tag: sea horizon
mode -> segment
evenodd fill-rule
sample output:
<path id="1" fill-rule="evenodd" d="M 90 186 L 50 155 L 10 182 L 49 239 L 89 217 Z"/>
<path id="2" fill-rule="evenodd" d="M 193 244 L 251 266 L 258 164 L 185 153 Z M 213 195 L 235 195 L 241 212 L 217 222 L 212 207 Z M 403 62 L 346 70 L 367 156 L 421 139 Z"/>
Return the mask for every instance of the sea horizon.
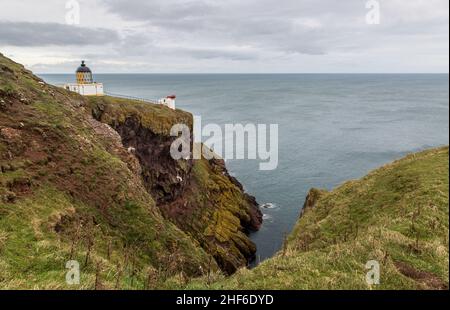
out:
<path id="1" fill-rule="evenodd" d="M 194 72 L 190 73 L 176 72 L 142 72 L 144 73 L 136 72 L 130 72 L 126 73 L 118 72 L 99 72 L 94 75 L 449 75 L 449 72 L 410 72 L 412 73 L 404 72 L 363 72 L 359 73 L 353 72 L 340 72 L 336 73 L 330 72 L 314 72 L 292 73 L 260 73 L 256 72 L 240 73 L 213 73 L 215 72 L 208 73 Z M 73 72 L 57 73 L 45 73 L 35 72 L 36 76 L 55 75 L 73 75 Z"/>

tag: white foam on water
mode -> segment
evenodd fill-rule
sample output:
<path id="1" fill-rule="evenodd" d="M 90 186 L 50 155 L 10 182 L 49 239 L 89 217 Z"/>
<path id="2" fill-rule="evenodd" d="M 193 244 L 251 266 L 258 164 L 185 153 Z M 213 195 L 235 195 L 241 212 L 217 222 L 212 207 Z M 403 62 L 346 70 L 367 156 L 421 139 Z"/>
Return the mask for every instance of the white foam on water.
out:
<path id="1" fill-rule="evenodd" d="M 272 216 L 267 214 L 263 214 L 263 220 L 266 221 L 272 221 L 273 219 L 273 217 Z"/>
<path id="2" fill-rule="evenodd" d="M 280 207 L 274 203 L 264 203 L 266 204 L 262 204 L 260 207 L 264 209 L 277 209 Z"/>

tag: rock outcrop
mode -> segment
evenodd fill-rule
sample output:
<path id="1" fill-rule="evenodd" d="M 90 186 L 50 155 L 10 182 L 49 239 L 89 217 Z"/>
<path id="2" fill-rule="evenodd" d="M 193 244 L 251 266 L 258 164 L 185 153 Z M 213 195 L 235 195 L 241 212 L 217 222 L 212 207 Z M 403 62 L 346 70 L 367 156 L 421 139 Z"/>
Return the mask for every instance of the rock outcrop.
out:
<path id="1" fill-rule="evenodd" d="M 242 185 L 228 174 L 224 162 L 219 160 L 173 160 L 170 155 L 170 147 L 175 138 L 170 135 L 170 129 L 175 124 L 185 124 L 192 128 L 192 114 L 179 110 L 174 111 L 163 106 L 109 97 L 87 98 L 47 84 L 24 68 L 0 55 L 0 149 L 1 179 L 0 198 L 5 203 L 21 203 L 28 195 L 33 202 L 35 191 L 45 186 L 50 187 L 86 206 L 81 213 L 79 207 L 71 207 L 77 211 L 57 217 L 65 220 L 57 223 L 58 233 L 68 235 L 75 230 L 77 225 L 96 225 L 103 220 L 112 233 L 115 226 L 124 228 L 116 231 L 123 239 L 131 238 L 134 242 L 121 240 L 128 247 L 138 247 L 152 257 L 153 266 L 157 266 L 165 256 L 164 252 L 168 248 L 175 249 L 185 242 L 185 247 L 178 256 L 186 258 L 177 268 L 192 274 L 201 273 L 198 268 L 203 265 L 205 252 L 214 257 L 221 269 L 228 275 L 246 265 L 254 258 L 256 247 L 247 236 L 249 232 L 259 229 L 263 218 L 255 199 L 244 192 Z M 176 226 L 163 228 L 163 221 L 160 215 Z M 199 249 L 192 249 L 186 244 L 193 241 Z M 176 248 L 172 243 L 176 235 L 180 241 Z M 163 242 L 159 240 L 146 242 L 162 236 L 166 235 Z M 151 250 L 147 249 L 152 242 L 159 245 Z M 142 212 L 152 212 L 147 220 Z M 134 225 L 132 213 L 139 217 Z M 148 227 L 141 229 L 143 222 L 148 222 Z M 144 237 L 146 230 L 153 233 Z M 157 229 L 151 220 L 158 222 Z"/>
<path id="2" fill-rule="evenodd" d="M 165 107 L 127 101 L 115 98 L 105 97 L 103 98 L 90 98 L 89 103 L 93 115 L 96 119 L 109 125 L 118 132 L 125 147 L 132 151 L 141 164 L 141 175 L 148 192 L 155 198 L 157 205 L 164 215 L 184 231 L 193 236 L 207 252 L 213 255 L 223 271 L 229 274 L 246 265 L 254 258 L 256 248 L 246 234 L 260 228 L 262 221 L 262 214 L 254 197 L 246 194 L 238 180 L 230 176 L 223 160 L 174 160 L 170 154 L 170 147 L 175 138 L 169 135 L 172 125 L 182 123 L 192 128 L 192 115 L 183 111 L 171 111 Z"/>
<path id="3" fill-rule="evenodd" d="M 105 111 L 91 109 L 92 103 L 84 97 L 47 84 L 20 65 L 0 55 L 0 288 L 92 289 L 100 287 L 114 289 L 172 288 L 174 282 L 219 271 L 213 255 L 227 273 L 244 265 L 254 252 L 254 246 L 245 234 L 247 223 L 251 223 L 249 209 L 257 207 L 245 199 L 246 195 L 224 175 L 215 176 L 212 163 L 203 162 L 206 174 L 199 176 L 198 162 L 172 161 L 167 151 L 170 140 L 167 130 L 173 122 L 190 122 L 191 115 L 185 112 L 129 101 L 122 102 L 126 109 L 115 109 L 114 98 L 105 98 Z M 82 284 L 69 288 L 64 279 L 66 262 L 75 259 L 83 269 Z M 225 196 L 214 190 L 199 192 L 192 186 L 210 178 L 216 180 L 207 183 L 215 189 L 224 189 Z M 215 213 L 225 213 L 226 217 L 217 217 L 217 224 L 226 227 L 220 230 L 220 240 L 210 233 Z M 220 260 L 225 250 L 231 258 Z M 209 197 L 208 204 L 203 200 L 205 194 Z M 222 204 L 213 203 L 220 200 Z"/>
<path id="4" fill-rule="evenodd" d="M 312 188 L 308 193 L 304 202 L 303 207 L 300 213 L 300 218 L 308 211 L 314 208 L 319 199 L 325 194 L 328 192 L 325 190 L 318 189 L 314 188 Z"/>

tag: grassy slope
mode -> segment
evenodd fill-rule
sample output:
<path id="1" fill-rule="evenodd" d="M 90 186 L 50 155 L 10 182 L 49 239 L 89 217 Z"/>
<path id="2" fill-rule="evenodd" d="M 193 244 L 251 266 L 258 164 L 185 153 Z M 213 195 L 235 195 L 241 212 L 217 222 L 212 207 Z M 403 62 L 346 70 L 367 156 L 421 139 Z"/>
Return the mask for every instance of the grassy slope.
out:
<path id="1" fill-rule="evenodd" d="M 22 288 L 69 288 L 65 283 L 65 264 L 70 258 L 79 260 L 82 266 L 81 285 L 72 288 L 94 289 L 96 274 L 99 274 L 97 287 L 114 288 L 160 288 L 170 284 L 170 279 L 181 274 L 197 274 L 200 266 L 206 267 L 210 259 L 196 242 L 162 217 L 152 198 L 145 189 L 140 178 L 132 168 L 134 163 L 120 146 L 120 141 L 104 138 L 101 126 L 87 119 L 83 107 L 85 103 L 83 98 L 43 83 L 20 65 L 0 55 L 0 155 L 0 289 Z M 88 255 L 88 264 L 84 264 Z"/>
<path id="2" fill-rule="evenodd" d="M 294 229 L 283 250 L 275 257 L 264 262 L 254 270 L 242 270 L 231 278 L 220 280 L 210 287 L 214 288 L 241 289 L 435 289 L 448 288 L 449 274 L 449 206 L 448 202 L 449 170 L 448 148 L 441 148 L 412 155 L 376 170 L 361 180 L 348 182 L 331 192 L 313 191 L 316 197 L 314 205 L 309 207 Z M 370 260 L 378 260 L 381 266 L 381 286 L 369 286 L 365 280 L 366 272 L 365 265 Z M 197 288 L 204 288 L 204 280 L 191 282 L 190 287 Z"/>

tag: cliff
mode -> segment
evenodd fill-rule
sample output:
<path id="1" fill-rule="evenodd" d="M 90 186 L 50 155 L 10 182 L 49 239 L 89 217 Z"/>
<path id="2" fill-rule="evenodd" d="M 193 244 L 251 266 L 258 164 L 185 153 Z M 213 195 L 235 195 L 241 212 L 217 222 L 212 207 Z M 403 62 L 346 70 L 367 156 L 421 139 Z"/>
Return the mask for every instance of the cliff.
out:
<path id="1" fill-rule="evenodd" d="M 259 229 L 262 221 L 262 214 L 255 199 L 244 192 L 241 184 L 234 178 L 229 175 L 222 160 L 174 160 L 170 155 L 170 147 L 175 138 L 170 136 L 170 130 L 174 124 L 187 124 L 192 129 L 192 115 L 181 110 L 173 111 L 162 106 L 152 105 L 109 97 L 90 97 L 89 106 L 95 119 L 112 127 L 120 135 L 125 148 L 131 148 L 140 165 L 141 175 L 147 190 L 155 199 L 158 206 L 164 216 L 197 240 L 206 251 L 214 256 L 219 265 L 227 274 L 231 274 L 254 258 L 256 247 L 245 234 Z"/>
<path id="2" fill-rule="evenodd" d="M 47 84 L 19 65 L 0 55 L 0 288 L 69 288 L 65 282 L 66 261 L 77 260 L 82 268 L 81 285 L 72 288 L 171 288 L 170 281 L 203 275 L 221 268 L 228 274 L 245 265 L 254 255 L 255 247 L 245 234 L 252 229 L 257 229 L 262 221 L 255 200 L 243 192 L 239 183 L 228 175 L 222 161 L 173 161 L 168 152 L 171 141 L 167 131 L 172 125 L 181 121 L 191 122 L 191 115 L 182 111 L 172 111 L 164 107 L 106 97 L 91 100 Z"/>
<path id="3" fill-rule="evenodd" d="M 372 172 L 360 180 L 347 182 L 330 192 L 315 189 L 311 190 L 306 200 L 301 217 L 282 249 L 275 257 L 269 259 L 253 270 L 244 269 L 227 279 L 219 279 L 211 287 L 217 289 L 393 289 L 449 289 L 449 149 L 446 147 L 413 154 Z M 380 285 L 369 284 L 366 280 L 367 269 L 366 264 L 370 261 L 378 261 L 380 268 Z M 188 288 L 201 288 L 205 286 L 204 281 L 193 281 Z"/>

